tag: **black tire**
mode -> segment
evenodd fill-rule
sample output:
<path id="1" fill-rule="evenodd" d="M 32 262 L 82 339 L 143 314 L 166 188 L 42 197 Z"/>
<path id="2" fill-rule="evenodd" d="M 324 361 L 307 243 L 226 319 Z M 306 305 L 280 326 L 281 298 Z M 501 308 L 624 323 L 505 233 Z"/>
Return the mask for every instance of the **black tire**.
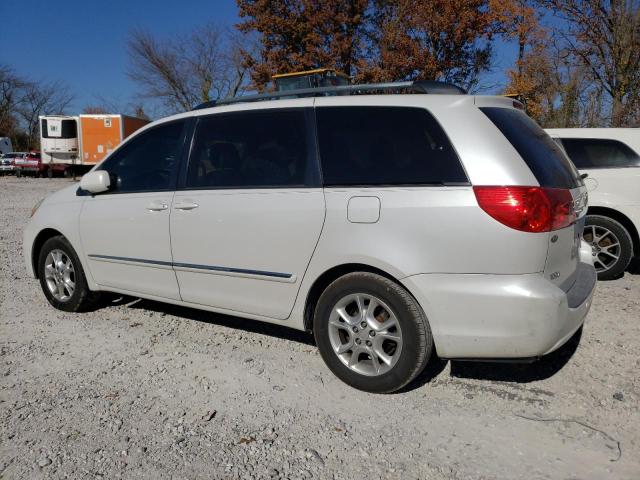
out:
<path id="1" fill-rule="evenodd" d="M 89 290 L 84 272 L 81 264 L 74 249 L 64 236 L 56 236 L 47 240 L 42 247 L 38 255 L 37 271 L 41 286 L 45 296 L 51 305 L 57 309 L 69 312 L 78 312 L 91 310 L 98 305 L 100 298 L 100 293 Z M 73 266 L 73 278 L 75 285 L 74 291 L 67 300 L 61 301 L 55 298 L 47 283 L 45 272 L 45 265 L 48 255 L 55 250 L 59 250 L 70 260 Z"/>
<path id="2" fill-rule="evenodd" d="M 375 393 L 390 393 L 400 389 L 407 384 L 423 371 L 433 351 L 433 339 L 425 314 L 414 298 L 400 285 L 380 275 L 367 272 L 354 272 L 339 278 L 329 285 L 322 294 L 315 309 L 313 327 L 315 339 L 321 355 L 328 367 L 336 376 L 349 385 L 360 390 Z M 389 370 L 374 376 L 368 376 L 353 370 L 340 359 L 332 346 L 329 329 L 329 321 L 334 308 L 342 299 L 353 294 L 360 294 L 373 296 L 385 303 L 394 313 L 401 331 L 402 345 L 398 358 Z"/>
<path id="3" fill-rule="evenodd" d="M 598 273 L 598 280 L 610 280 L 618 278 L 622 275 L 629 264 L 633 255 L 633 244 L 631 236 L 624 226 L 612 218 L 600 215 L 587 215 L 584 232 L 584 239 L 592 245 L 594 262 Z M 594 239 L 604 230 L 611 232 L 598 240 L 598 245 L 595 244 Z M 602 251 L 609 251 L 613 254 L 618 257 L 617 260 Z M 596 236 L 595 238 L 593 233 L 595 229 Z"/>

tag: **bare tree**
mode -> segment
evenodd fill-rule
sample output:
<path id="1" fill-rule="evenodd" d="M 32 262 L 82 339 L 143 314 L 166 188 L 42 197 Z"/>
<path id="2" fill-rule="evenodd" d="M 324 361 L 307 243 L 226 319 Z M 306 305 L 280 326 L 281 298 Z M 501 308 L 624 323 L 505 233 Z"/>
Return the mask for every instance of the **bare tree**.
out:
<path id="1" fill-rule="evenodd" d="M 122 114 L 150 120 L 164 116 L 164 113 L 156 102 L 142 102 L 138 99 L 131 99 L 115 94 L 111 94 L 107 96 L 99 94 L 94 94 L 94 100 L 84 106 L 82 113 L 87 114 Z"/>
<path id="2" fill-rule="evenodd" d="M 64 114 L 66 109 L 73 100 L 73 95 L 70 94 L 68 88 L 62 82 L 27 82 L 23 88 L 24 92 L 20 102 L 17 106 L 16 111 L 23 122 L 27 138 L 28 148 L 36 148 L 38 141 L 38 117 L 41 115 Z"/>
<path id="3" fill-rule="evenodd" d="M 128 40 L 128 46 L 130 61 L 128 72 L 130 78 L 140 85 L 144 97 L 159 100 L 169 112 L 176 112 L 190 109 L 198 103 L 236 95 L 240 92 L 244 84 L 246 71 L 239 53 L 239 47 L 235 38 L 226 30 L 221 29 L 214 24 L 207 24 L 193 31 L 190 35 L 170 40 L 160 40 L 144 30 L 136 30 L 131 33 Z"/>
<path id="4" fill-rule="evenodd" d="M 13 137 L 15 145 L 19 145 L 24 148 L 33 148 L 38 146 L 38 115 L 63 113 L 73 99 L 66 85 L 60 82 L 39 82 L 16 75 L 11 68 L 5 65 L 0 65 L 0 133 L 8 135 Z"/>
<path id="5" fill-rule="evenodd" d="M 564 39 L 567 49 L 584 64 L 598 91 L 604 91 L 607 95 L 610 103 L 609 122 L 611 126 L 631 126 L 635 117 L 637 123 L 640 102 L 640 0 L 542 0 L 542 4 L 551 8 L 568 26 L 568 31 L 559 30 L 558 34 Z"/>
<path id="6" fill-rule="evenodd" d="M 24 79 L 15 74 L 11 68 L 5 65 L 0 65 L 0 133 L 8 135 L 13 134 L 17 121 L 14 115 L 16 106 L 22 101 L 23 89 L 26 83 Z"/>

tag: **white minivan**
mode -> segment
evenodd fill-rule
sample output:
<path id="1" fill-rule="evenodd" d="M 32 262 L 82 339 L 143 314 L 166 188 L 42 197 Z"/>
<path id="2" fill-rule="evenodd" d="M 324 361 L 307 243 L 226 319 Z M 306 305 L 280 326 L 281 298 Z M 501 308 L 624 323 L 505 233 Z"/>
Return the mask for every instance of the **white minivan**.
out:
<path id="1" fill-rule="evenodd" d="M 376 393 L 399 390 L 423 370 L 432 354 L 449 359 L 532 359 L 558 349 L 582 326 L 590 306 L 596 279 L 590 247 L 581 240 L 587 201 L 585 184 L 558 145 L 509 98 L 465 95 L 455 86 L 434 82 L 388 85 L 345 86 L 253 96 L 212 104 L 154 122 L 134 134 L 77 184 L 55 193 L 36 206 L 23 238 L 27 270 L 40 280 L 45 297 L 56 308 L 73 312 L 93 307 L 101 291 L 115 292 L 313 331 L 320 353 L 330 369 L 350 386 Z"/>
<path id="2" fill-rule="evenodd" d="M 571 129 L 547 129 L 548 133 L 561 144 L 566 153 L 580 171 L 586 175 L 585 183 L 589 191 L 589 207 L 587 213 L 584 234 L 584 239 L 592 246 L 592 254 L 599 279 L 605 280 L 614 279 L 622 275 L 632 259 L 640 257 L 640 128 L 575 128 Z"/>

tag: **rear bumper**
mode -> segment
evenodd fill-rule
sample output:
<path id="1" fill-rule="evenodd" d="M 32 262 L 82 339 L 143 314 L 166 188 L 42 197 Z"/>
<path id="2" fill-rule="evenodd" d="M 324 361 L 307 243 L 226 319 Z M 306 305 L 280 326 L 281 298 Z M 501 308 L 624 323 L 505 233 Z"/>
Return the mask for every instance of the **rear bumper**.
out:
<path id="1" fill-rule="evenodd" d="M 542 356 L 559 348 L 581 327 L 591 306 L 596 280 L 595 270 L 588 259 L 582 259 L 575 284 L 566 292 L 547 280 L 540 274 L 517 275 L 443 274 L 425 274 L 404 278 L 403 283 L 420 302 L 429 320 L 438 356 L 445 358 L 502 359 L 516 359 Z"/>

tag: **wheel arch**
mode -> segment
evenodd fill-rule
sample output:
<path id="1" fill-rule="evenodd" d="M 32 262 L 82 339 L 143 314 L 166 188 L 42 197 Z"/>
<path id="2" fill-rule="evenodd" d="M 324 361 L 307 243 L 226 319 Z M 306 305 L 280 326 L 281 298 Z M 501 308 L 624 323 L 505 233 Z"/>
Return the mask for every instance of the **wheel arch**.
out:
<path id="1" fill-rule="evenodd" d="M 620 223 L 629 233 L 632 239 L 633 255 L 635 257 L 640 257 L 640 235 L 634 223 L 625 215 L 619 211 L 611 208 L 598 206 L 588 207 L 587 215 L 598 215 L 608 217 Z"/>
<path id="2" fill-rule="evenodd" d="M 315 280 L 307 293 L 304 309 L 304 329 L 311 332 L 313 324 L 313 314 L 318 301 L 325 289 L 335 280 L 347 274 L 357 272 L 368 272 L 378 274 L 390 280 L 399 285 L 413 296 L 402 284 L 394 276 L 383 270 L 373 266 L 361 263 L 349 263 L 335 266 L 327 270 L 319 276 Z"/>
<path id="3" fill-rule="evenodd" d="M 33 242 L 31 252 L 31 263 L 35 277 L 38 278 L 38 272 L 37 263 L 40 251 L 45 242 L 51 238 L 58 236 L 64 236 L 64 234 L 57 230 L 53 228 L 45 228 L 38 233 Z"/>

